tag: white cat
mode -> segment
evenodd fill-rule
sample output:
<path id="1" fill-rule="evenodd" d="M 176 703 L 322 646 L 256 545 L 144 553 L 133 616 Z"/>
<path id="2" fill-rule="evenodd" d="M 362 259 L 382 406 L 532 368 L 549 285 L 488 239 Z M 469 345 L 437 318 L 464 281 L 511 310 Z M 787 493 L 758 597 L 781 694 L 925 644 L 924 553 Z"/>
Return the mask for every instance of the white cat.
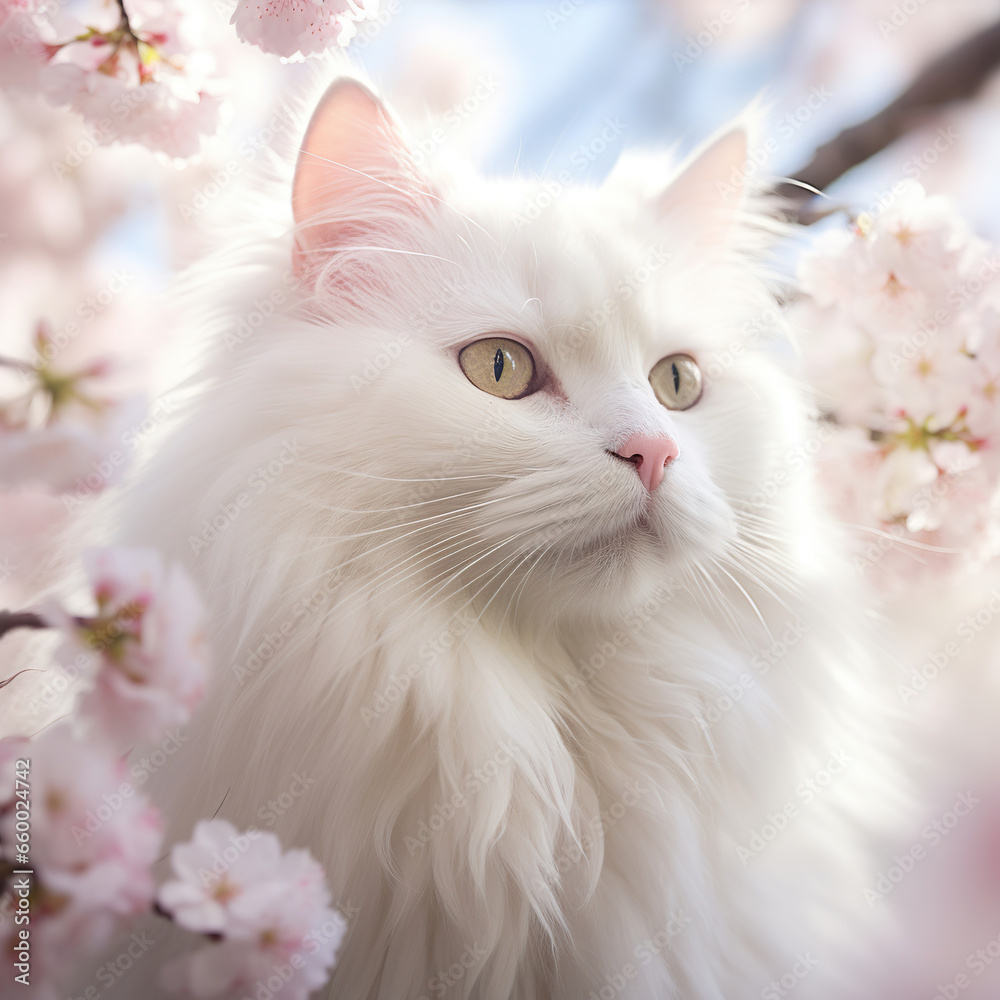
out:
<path id="1" fill-rule="evenodd" d="M 213 325 L 221 340 L 181 426 L 131 489 L 117 541 L 155 545 L 187 563 L 211 605 L 218 676 L 185 745 L 156 777 L 174 840 L 215 811 L 240 827 L 267 827 L 319 857 L 351 925 L 328 996 L 341 1000 L 709 999 L 805 995 L 836 967 L 847 936 L 831 914 L 851 896 L 861 817 L 877 812 L 887 797 L 876 684 L 858 593 L 812 485 L 808 463 L 824 438 L 795 379 L 762 254 L 779 228 L 743 180 L 749 140 L 741 124 L 723 133 L 678 170 L 664 157 L 628 153 L 605 185 L 558 190 L 537 180 L 489 181 L 416 170 L 395 119 L 364 85 L 342 78 L 324 96 L 305 135 L 291 193 L 295 230 L 254 250 L 228 298 L 239 306 Z M 134 974 L 154 978 L 159 956 Z"/>

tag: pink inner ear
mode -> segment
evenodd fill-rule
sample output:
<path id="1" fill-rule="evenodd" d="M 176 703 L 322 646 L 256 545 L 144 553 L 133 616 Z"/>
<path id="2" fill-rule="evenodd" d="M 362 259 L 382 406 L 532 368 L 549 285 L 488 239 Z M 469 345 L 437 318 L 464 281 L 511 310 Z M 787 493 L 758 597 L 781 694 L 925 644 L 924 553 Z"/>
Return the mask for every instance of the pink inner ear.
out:
<path id="1" fill-rule="evenodd" d="M 292 192 L 293 215 L 298 229 L 294 258 L 295 269 L 300 272 L 312 270 L 322 262 L 322 250 L 335 248 L 356 240 L 362 233 L 378 227 L 379 219 L 399 215 L 401 210 L 416 213 L 419 187 L 406 165 L 409 157 L 388 112 L 372 93 L 353 79 L 335 81 L 323 96 L 306 130 L 298 158 Z"/>
<path id="2" fill-rule="evenodd" d="M 674 219 L 691 233 L 696 244 L 703 245 L 724 245 L 740 209 L 744 192 L 745 168 L 748 152 L 748 140 L 745 128 L 737 127 L 726 132 L 694 154 L 678 176 L 660 196 L 658 206 L 661 216 Z"/>

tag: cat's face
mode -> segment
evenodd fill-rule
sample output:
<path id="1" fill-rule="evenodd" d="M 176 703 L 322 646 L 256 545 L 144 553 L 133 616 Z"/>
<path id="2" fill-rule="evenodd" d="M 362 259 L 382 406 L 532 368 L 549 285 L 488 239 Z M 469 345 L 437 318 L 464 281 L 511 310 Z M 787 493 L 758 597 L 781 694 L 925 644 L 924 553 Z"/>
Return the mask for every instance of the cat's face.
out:
<path id="1" fill-rule="evenodd" d="M 351 469 L 340 488 L 352 499 L 359 533 L 369 530 L 400 567 L 382 579 L 420 580 L 430 594 L 493 602 L 504 613 L 530 606 L 585 614 L 632 601 L 650 588 L 725 556 L 738 534 L 748 503 L 764 484 L 794 401 L 782 375 L 746 336 L 745 326 L 771 307 L 751 268 L 726 251 L 739 199 L 727 206 L 716 186 L 746 150 L 742 133 L 732 133 L 709 149 L 665 192 L 651 198 L 633 177 L 613 177 L 602 187 L 553 191 L 540 184 L 466 182 L 438 189 L 404 171 L 382 112 L 364 91 L 342 84 L 313 120 L 296 180 L 299 274 L 317 289 L 310 306 L 319 324 L 332 319 L 336 340 L 316 347 L 340 388 L 337 420 L 351 435 L 329 449 L 331 469 Z M 633 170 L 657 162 L 635 160 Z"/>

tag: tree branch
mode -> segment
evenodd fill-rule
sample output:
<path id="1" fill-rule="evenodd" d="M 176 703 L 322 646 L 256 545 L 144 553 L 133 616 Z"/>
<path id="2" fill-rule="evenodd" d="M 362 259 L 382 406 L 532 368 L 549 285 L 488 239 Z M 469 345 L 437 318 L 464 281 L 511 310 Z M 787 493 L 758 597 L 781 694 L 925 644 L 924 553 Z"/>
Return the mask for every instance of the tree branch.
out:
<path id="1" fill-rule="evenodd" d="M 13 612 L 0 610 L 0 638 L 8 631 L 18 628 L 45 629 L 51 626 L 39 615 L 32 612 Z"/>
<path id="2" fill-rule="evenodd" d="M 926 67 L 900 96 L 875 116 L 843 131 L 835 138 L 818 149 L 810 162 L 794 175 L 796 179 L 822 191 L 854 167 L 866 161 L 902 136 L 923 124 L 931 114 L 948 104 L 975 96 L 987 79 L 1000 65 L 1000 20 L 945 53 Z M 791 202 L 800 222 L 809 224 L 821 217 L 810 203 L 814 197 L 812 193 L 790 183 L 778 186 L 777 193 Z"/>

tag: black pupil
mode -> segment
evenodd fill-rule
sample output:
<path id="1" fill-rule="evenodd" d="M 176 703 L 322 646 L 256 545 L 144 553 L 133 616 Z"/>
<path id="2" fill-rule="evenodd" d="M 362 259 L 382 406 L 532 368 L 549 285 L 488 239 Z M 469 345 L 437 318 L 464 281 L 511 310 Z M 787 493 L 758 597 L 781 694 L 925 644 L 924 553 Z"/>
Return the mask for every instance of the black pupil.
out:
<path id="1" fill-rule="evenodd" d="M 503 373 L 504 367 L 504 354 L 502 349 L 498 348 L 495 355 L 494 362 L 494 369 L 495 381 L 499 382 Z"/>
<path id="2" fill-rule="evenodd" d="M 680 376 L 676 363 L 672 363 L 672 367 L 673 381 L 675 394 L 679 392 Z"/>

